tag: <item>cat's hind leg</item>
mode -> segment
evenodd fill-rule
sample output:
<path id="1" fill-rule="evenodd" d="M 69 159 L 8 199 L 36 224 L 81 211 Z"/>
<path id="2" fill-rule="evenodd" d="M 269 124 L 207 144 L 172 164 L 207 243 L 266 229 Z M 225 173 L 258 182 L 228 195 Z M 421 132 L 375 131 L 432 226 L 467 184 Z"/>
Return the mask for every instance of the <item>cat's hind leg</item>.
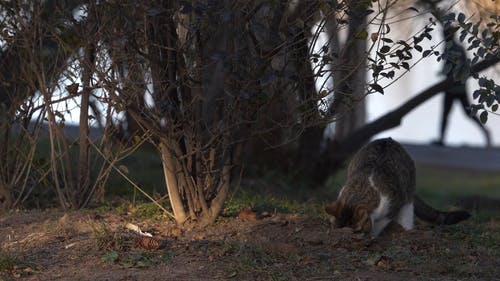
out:
<path id="1" fill-rule="evenodd" d="M 414 207 L 413 202 L 412 202 L 403 206 L 400 210 L 396 218 L 396 222 L 402 226 L 405 230 L 409 230 L 413 229 L 414 225 Z"/>

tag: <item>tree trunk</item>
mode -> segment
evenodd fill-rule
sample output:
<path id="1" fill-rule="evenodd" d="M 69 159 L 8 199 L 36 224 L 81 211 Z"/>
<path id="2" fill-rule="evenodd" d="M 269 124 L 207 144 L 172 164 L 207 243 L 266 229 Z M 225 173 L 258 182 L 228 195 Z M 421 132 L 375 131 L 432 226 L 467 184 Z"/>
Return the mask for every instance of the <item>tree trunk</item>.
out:
<path id="1" fill-rule="evenodd" d="M 321 156 L 321 146 L 323 139 L 325 127 L 316 123 L 321 119 L 318 107 L 319 97 L 316 88 L 315 74 L 312 70 L 310 48 L 307 40 L 311 37 L 310 27 L 315 17 L 310 16 L 319 13 L 318 1 L 312 5 L 307 1 L 302 1 L 297 9 L 302 12 L 302 20 L 306 22 L 309 21 L 295 37 L 297 42 L 293 45 L 297 45 L 295 65 L 300 77 L 298 88 L 301 109 L 300 116 L 303 121 L 305 128 L 298 140 L 297 163 L 295 170 L 303 177 L 310 178 L 314 173 L 314 166 L 312 164 L 317 162 Z"/>
<path id="2" fill-rule="evenodd" d="M 88 193 L 89 189 L 90 179 L 89 144 L 89 102 L 91 91 L 91 85 L 90 85 L 93 68 L 94 56 L 94 47 L 90 44 L 85 50 L 85 55 L 82 64 L 83 73 L 82 75 L 83 91 L 81 97 L 79 128 L 79 150 L 77 184 L 77 191 L 73 199 L 75 206 L 84 207 L 82 204 L 88 201 L 86 197 L 92 195 Z"/>
<path id="3" fill-rule="evenodd" d="M 365 95 L 366 75 L 366 61 L 365 57 L 366 47 L 366 38 L 359 38 L 359 34 L 367 33 L 364 1 L 351 0 L 349 3 L 349 18 L 348 35 L 345 44 L 341 50 L 335 49 L 336 46 L 332 45 L 332 51 L 338 53 L 339 59 L 335 60 L 333 67 L 334 99 L 329 110 L 330 114 L 337 117 L 337 121 L 335 124 L 335 133 L 334 138 L 341 140 L 348 136 L 351 132 L 365 124 L 366 112 L 364 99 Z M 337 38 L 339 31 L 336 24 L 332 24 L 328 30 L 330 38 Z M 337 39 L 331 42 L 337 42 Z"/>
<path id="4" fill-rule="evenodd" d="M 365 57 L 366 47 L 366 40 L 358 38 L 360 33 L 366 32 L 366 24 L 365 9 L 360 1 L 350 0 L 349 5 L 349 16 L 348 35 L 345 42 L 340 42 L 338 33 L 340 29 L 334 12 L 325 15 L 325 27 L 328 34 L 328 51 L 332 60 L 330 67 L 332 74 L 334 98 L 328 109 L 327 116 L 336 119 L 334 136 L 335 142 L 343 140 L 365 123 L 366 113 L 364 98 L 366 81 L 366 61 Z M 326 164 L 325 153 L 331 149 L 327 146 L 323 146 L 324 131 L 327 127 L 320 124 L 306 129 L 299 139 L 299 162 L 305 172 L 301 174 L 316 183 L 322 182 L 331 172 L 332 167 Z M 315 119 L 320 120 L 319 116 Z"/>
<path id="5" fill-rule="evenodd" d="M 222 210 L 223 206 L 228 194 L 231 180 L 231 159 L 230 155 L 227 155 L 221 173 L 219 183 L 219 187 L 216 195 L 214 199 L 212 199 L 208 212 L 202 217 L 200 222 L 202 226 L 206 226 L 210 224 L 214 223 L 217 218 Z"/>
<path id="6" fill-rule="evenodd" d="M 176 159 L 173 158 L 171 151 L 169 147 L 164 141 L 159 144 L 159 151 L 161 155 L 162 162 L 165 180 L 166 185 L 170 203 L 173 210 L 174 215 L 175 219 L 178 224 L 183 224 L 187 219 L 187 215 L 185 210 L 184 205 L 179 188 L 177 177 L 178 169 L 176 164 Z"/>

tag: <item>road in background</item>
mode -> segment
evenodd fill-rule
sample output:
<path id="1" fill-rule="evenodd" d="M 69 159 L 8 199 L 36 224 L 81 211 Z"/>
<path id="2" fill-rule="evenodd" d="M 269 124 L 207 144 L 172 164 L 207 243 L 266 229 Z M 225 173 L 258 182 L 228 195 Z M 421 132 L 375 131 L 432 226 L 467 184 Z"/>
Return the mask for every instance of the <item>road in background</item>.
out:
<path id="1" fill-rule="evenodd" d="M 417 163 L 466 169 L 493 172 L 497 171 L 500 172 L 500 148 L 488 148 L 465 146 L 457 147 L 453 147 L 426 145 L 404 144 L 404 146 L 412 157 Z"/>

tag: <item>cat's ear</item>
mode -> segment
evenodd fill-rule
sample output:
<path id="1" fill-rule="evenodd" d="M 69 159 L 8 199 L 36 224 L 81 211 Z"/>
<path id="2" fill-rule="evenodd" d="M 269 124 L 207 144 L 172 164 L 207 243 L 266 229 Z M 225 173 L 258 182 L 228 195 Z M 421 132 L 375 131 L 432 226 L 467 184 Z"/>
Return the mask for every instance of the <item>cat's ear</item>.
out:
<path id="1" fill-rule="evenodd" d="M 341 208 L 339 203 L 336 201 L 335 201 L 331 204 L 326 206 L 325 209 L 326 213 L 335 217 L 338 217 L 340 209 Z"/>
<path id="2" fill-rule="evenodd" d="M 364 207 L 363 206 L 359 206 L 355 208 L 353 216 L 353 221 L 355 222 L 353 226 L 355 232 L 359 232 L 368 233 L 370 232 L 372 227 L 371 222 L 371 221 L 368 210 Z"/>

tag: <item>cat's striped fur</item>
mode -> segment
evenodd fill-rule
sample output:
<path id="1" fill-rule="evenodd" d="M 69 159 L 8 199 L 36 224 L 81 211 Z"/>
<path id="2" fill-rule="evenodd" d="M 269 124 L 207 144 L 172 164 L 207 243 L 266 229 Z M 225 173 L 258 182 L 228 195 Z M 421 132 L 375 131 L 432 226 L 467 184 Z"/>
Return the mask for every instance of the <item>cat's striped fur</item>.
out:
<path id="1" fill-rule="evenodd" d="M 389 222 L 394 221 L 401 225 L 406 230 L 412 229 L 414 225 L 414 214 L 426 221 L 439 224 L 453 224 L 469 218 L 470 214 L 465 211 L 443 212 L 435 209 L 425 203 L 415 195 L 415 167 L 414 162 L 402 146 L 390 138 L 374 140 L 359 150 L 350 161 L 347 172 L 347 181 L 339 193 L 337 200 L 332 204 L 326 207 L 326 212 L 332 216 L 332 220 L 337 227 L 352 227 L 354 231 L 370 233 L 374 237 L 379 235 Z"/>

